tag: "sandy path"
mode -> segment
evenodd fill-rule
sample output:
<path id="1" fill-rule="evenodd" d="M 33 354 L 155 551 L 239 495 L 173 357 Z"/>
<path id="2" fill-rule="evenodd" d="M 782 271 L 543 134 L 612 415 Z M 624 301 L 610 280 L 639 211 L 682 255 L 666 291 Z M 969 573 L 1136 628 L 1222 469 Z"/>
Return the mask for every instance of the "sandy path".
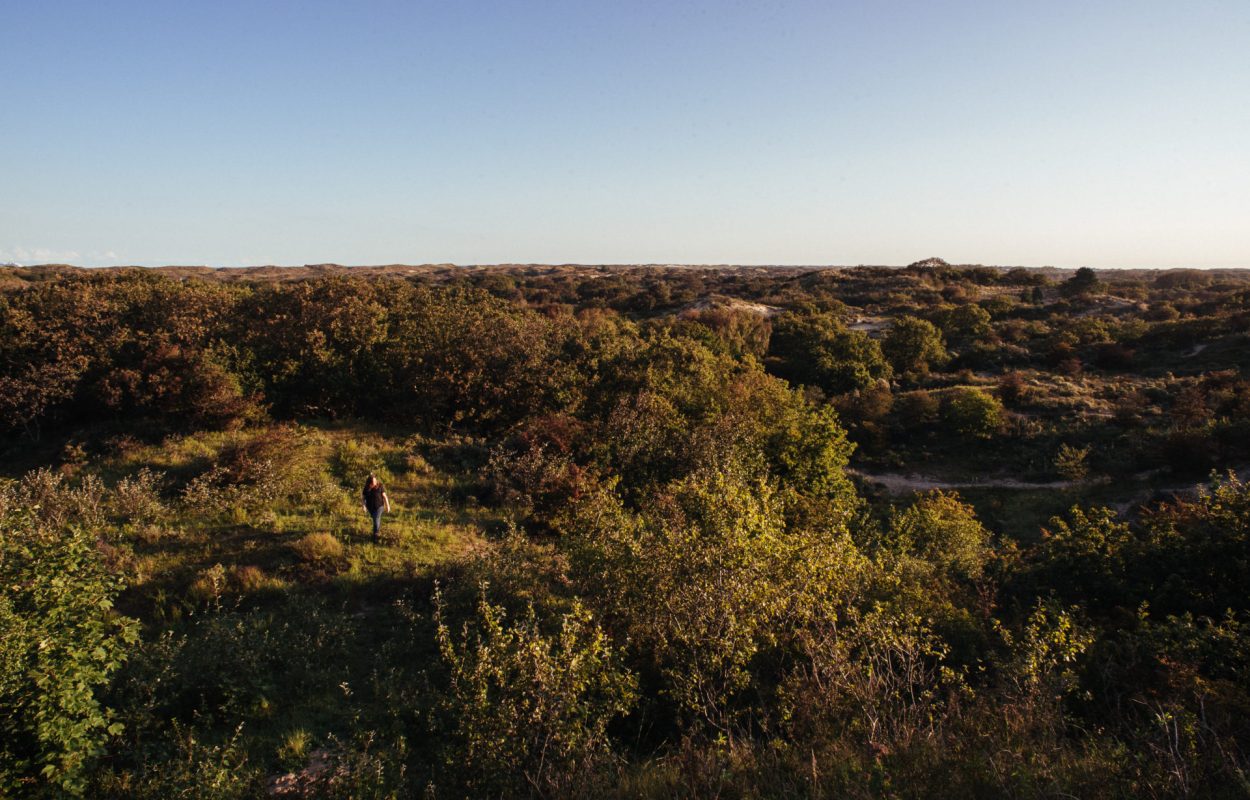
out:
<path id="1" fill-rule="evenodd" d="M 1060 490 L 1072 488 L 1079 484 L 1069 481 L 1059 481 L 1038 483 L 1021 481 L 1009 478 L 991 478 L 962 481 L 948 481 L 929 476 L 914 474 L 870 474 L 854 470 L 847 470 L 848 473 L 869 482 L 883 485 L 890 493 L 900 493 L 941 489 L 996 488 L 1018 490 Z"/>

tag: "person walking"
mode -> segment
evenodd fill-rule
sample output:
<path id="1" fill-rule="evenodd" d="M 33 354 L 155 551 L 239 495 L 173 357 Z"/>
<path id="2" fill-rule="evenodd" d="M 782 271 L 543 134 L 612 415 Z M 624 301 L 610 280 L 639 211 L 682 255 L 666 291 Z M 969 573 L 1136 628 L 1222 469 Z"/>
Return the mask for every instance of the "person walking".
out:
<path id="1" fill-rule="evenodd" d="M 372 537 L 374 542 L 379 541 L 382 511 L 390 512 L 389 498 L 382 484 L 375 474 L 370 473 L 365 483 L 363 491 L 363 506 L 372 519 Z"/>

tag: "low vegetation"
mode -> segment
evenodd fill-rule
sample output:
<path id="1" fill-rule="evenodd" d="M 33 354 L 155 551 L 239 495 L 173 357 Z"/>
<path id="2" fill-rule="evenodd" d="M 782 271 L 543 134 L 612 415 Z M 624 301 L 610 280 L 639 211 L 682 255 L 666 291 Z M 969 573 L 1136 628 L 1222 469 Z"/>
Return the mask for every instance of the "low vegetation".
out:
<path id="1" fill-rule="evenodd" d="M 954 267 L 935 259 L 903 269 L 413 268 L 347 274 L 3 269 L 0 314 L 0 796 L 101 798 L 402 797 L 1245 797 L 1250 729 L 1250 486 L 1241 479 L 1250 460 L 1250 274 L 1235 272 L 1106 273 Z M 384 482 L 393 506 L 375 542 L 359 494 L 369 471 Z"/>

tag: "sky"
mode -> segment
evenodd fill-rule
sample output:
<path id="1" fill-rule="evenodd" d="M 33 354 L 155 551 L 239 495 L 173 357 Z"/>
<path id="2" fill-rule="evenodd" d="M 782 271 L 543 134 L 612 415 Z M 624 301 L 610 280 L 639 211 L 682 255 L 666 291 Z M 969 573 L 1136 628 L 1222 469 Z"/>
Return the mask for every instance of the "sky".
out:
<path id="1" fill-rule="evenodd" d="M 953 263 L 1114 267 L 1250 267 L 1250 2 L 1201 0 L 768 2 L 637 0 L 374 2 L 0 0 L 0 262 L 163 265 L 514 263 L 903 264 L 935 255 Z"/>

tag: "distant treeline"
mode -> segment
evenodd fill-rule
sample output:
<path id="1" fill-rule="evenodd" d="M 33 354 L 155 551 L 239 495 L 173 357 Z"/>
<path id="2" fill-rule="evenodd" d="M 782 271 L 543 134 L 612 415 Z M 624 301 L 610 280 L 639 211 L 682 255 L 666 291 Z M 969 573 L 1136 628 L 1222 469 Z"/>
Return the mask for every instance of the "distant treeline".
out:
<path id="1" fill-rule="evenodd" d="M 576 406 L 610 390 L 622 363 L 604 362 L 604 348 L 616 357 L 662 334 L 696 340 L 718 353 L 764 360 L 772 371 L 833 396 L 939 365 L 951 368 L 1132 368 L 1135 350 L 1153 345 L 1186 346 L 1217 334 L 1246 329 L 1250 280 L 1239 273 L 1167 272 L 1146 281 L 1119 276 L 1114 286 L 1070 280 L 1053 286 L 1041 271 L 925 267 L 842 271 L 651 269 L 600 271 L 587 268 L 445 271 L 406 278 L 340 276 L 293 281 L 208 281 L 135 270 L 109 272 L 10 270 L 23 276 L 21 285 L 0 295 L 0 428 L 35 432 L 48 425 L 138 417 L 184 426 L 222 425 L 266 411 L 278 416 L 382 416 L 430 425 L 505 426 L 528 415 Z M 853 328 L 855 313 L 913 318 L 881 341 Z M 1089 300 L 1094 290 L 1114 293 L 1114 304 Z M 738 300 L 764 305 L 744 310 Z"/>

